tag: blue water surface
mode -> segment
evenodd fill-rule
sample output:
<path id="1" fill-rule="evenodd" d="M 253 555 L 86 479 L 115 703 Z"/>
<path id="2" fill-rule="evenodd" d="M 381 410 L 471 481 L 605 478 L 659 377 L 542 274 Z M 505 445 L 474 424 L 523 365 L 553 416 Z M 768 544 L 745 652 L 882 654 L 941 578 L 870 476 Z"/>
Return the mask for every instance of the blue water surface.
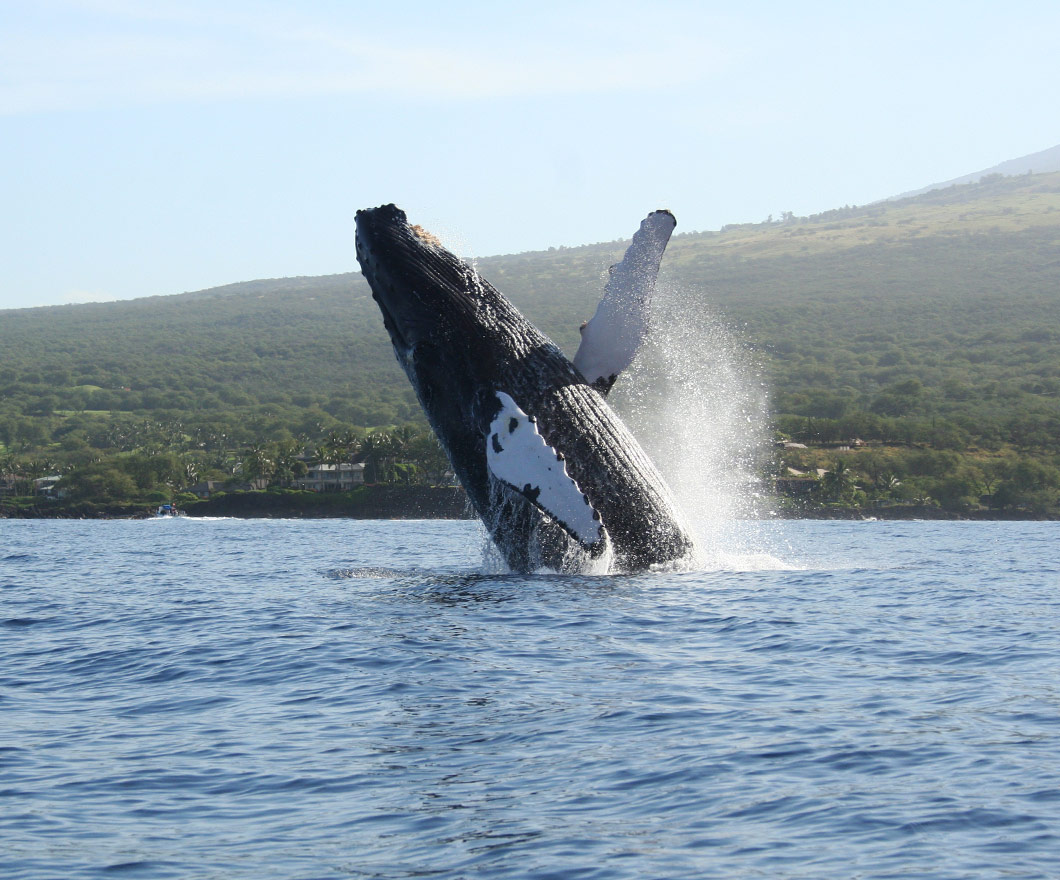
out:
<path id="1" fill-rule="evenodd" d="M 106 522 L 0 520 L 0 876 L 7 878 L 681 878 L 1054 878 L 1060 876 L 1060 523 L 791 522 L 753 525 L 755 548 L 691 571 L 606 577 L 497 574 L 483 562 L 481 529 L 471 522 L 179 520 Z"/>

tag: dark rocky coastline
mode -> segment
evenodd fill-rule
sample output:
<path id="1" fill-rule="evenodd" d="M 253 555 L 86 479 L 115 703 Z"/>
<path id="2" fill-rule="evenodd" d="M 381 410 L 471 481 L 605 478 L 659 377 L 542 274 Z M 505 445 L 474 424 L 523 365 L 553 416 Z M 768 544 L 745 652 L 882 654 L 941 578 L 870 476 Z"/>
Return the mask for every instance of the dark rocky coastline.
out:
<path id="1" fill-rule="evenodd" d="M 455 487 L 368 485 L 350 492 L 324 493 L 281 491 L 221 493 L 208 499 L 178 505 L 191 517 L 403 519 L 466 519 L 475 518 L 463 490 Z M 1050 520 L 1056 517 L 1015 509 L 1002 511 L 985 509 L 956 512 L 926 505 L 890 505 L 882 507 L 847 507 L 836 505 L 789 507 L 781 505 L 767 515 L 787 519 L 886 520 Z M 0 518 L 45 519 L 128 519 L 153 517 L 157 503 L 117 504 L 71 503 L 43 500 L 32 506 L 0 505 Z"/>
<path id="2" fill-rule="evenodd" d="M 351 492 L 321 493 L 280 491 L 219 493 L 211 498 L 177 505 L 190 517 L 289 518 L 416 519 L 458 519 L 471 517 L 463 489 L 449 487 L 387 486 L 363 486 Z M 35 505 L 23 507 L 8 506 L 0 507 L 0 518 L 81 519 L 125 519 L 154 517 L 158 503 L 120 504 L 69 503 L 43 500 Z"/>

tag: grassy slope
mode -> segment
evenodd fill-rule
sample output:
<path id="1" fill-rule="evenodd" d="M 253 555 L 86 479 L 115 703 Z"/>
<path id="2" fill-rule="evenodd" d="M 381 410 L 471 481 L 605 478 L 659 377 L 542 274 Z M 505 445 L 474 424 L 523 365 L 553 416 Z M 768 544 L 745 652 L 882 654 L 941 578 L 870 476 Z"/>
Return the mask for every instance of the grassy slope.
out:
<path id="1" fill-rule="evenodd" d="M 779 411 L 813 413 L 813 394 L 838 394 L 856 406 L 869 407 L 883 388 L 914 376 L 927 388 L 918 404 L 924 412 L 981 412 L 1016 407 L 1055 411 L 1060 367 L 1060 173 L 994 180 L 895 202 L 837 211 L 781 224 L 746 225 L 676 236 L 667 255 L 663 281 L 688 296 L 690 307 L 713 309 L 757 350 L 776 391 Z M 191 294 L 120 302 L 0 312 L 0 404 L 25 411 L 35 395 L 93 385 L 112 395 L 101 408 L 185 409 L 204 405 L 226 411 L 259 404 L 323 405 L 338 413 L 352 401 L 362 421 L 413 416 L 417 410 L 387 343 L 377 311 L 359 274 L 252 282 Z M 483 259 L 478 268 L 569 352 L 577 345 L 577 323 L 593 313 L 607 266 L 622 255 L 624 241 L 600 245 Z"/>

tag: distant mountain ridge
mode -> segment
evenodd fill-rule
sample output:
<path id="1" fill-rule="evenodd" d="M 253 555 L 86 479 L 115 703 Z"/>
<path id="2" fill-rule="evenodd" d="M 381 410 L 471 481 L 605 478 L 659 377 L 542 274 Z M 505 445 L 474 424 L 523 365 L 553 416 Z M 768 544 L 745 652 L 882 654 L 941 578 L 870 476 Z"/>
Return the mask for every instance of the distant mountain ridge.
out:
<path id="1" fill-rule="evenodd" d="M 1060 171 L 1060 144 L 1053 147 L 1015 159 L 1011 159 L 986 169 L 890 197 L 887 201 L 892 201 L 923 194 L 938 189 L 943 189 L 951 186 L 977 182 L 983 177 L 995 174 L 1010 176 L 1032 173 L 1046 173 Z"/>

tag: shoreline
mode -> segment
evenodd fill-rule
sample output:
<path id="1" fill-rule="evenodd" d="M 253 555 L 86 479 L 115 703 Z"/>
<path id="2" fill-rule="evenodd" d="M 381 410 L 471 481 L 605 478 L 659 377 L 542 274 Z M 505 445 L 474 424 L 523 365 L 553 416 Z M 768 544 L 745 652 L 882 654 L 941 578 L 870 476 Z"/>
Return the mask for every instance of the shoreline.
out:
<path id="1" fill-rule="evenodd" d="M 458 488 L 437 487 L 368 485 L 347 492 L 321 493 L 287 490 L 276 490 L 218 493 L 210 498 L 194 501 L 175 498 L 175 506 L 183 511 L 187 517 L 280 518 L 419 519 L 463 519 L 472 517 L 464 491 Z M 25 508 L 0 507 L 0 518 L 36 519 L 153 519 L 160 502 L 96 504 L 91 502 L 69 503 L 48 501 Z"/>
<path id="2" fill-rule="evenodd" d="M 387 520 L 416 519 L 476 519 L 462 488 L 439 487 L 367 485 L 348 492 L 322 494 L 281 490 L 221 493 L 211 498 L 181 505 L 189 518 L 224 517 L 248 519 L 269 518 L 321 519 L 328 518 Z M 1004 521 L 1057 521 L 1060 517 L 1023 510 L 980 510 L 957 512 L 924 505 L 889 505 L 885 507 L 777 507 L 763 513 L 761 519 L 870 520 Z M 158 502 L 127 504 L 64 503 L 60 501 L 43 503 L 27 507 L 0 505 L 0 519 L 153 519 Z"/>

